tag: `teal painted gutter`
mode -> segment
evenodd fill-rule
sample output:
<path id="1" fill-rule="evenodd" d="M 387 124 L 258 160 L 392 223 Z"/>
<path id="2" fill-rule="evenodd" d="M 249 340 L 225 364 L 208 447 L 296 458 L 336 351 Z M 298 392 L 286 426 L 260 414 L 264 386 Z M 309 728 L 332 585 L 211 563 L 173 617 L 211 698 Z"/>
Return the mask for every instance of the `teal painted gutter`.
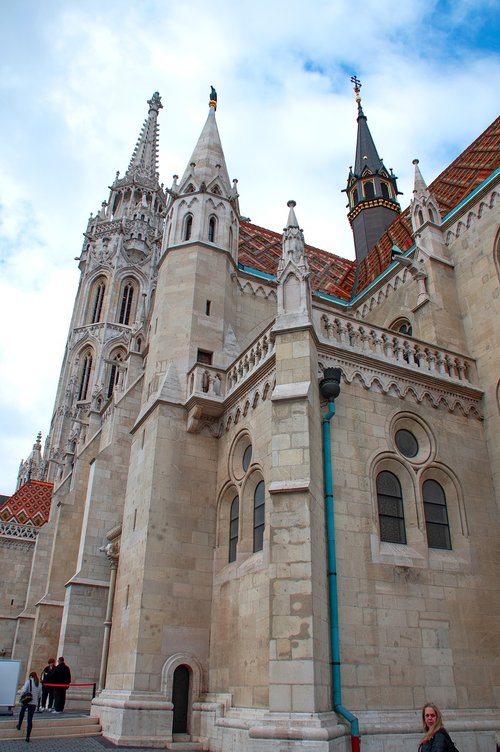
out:
<path id="1" fill-rule="evenodd" d="M 336 556 L 334 509 L 331 451 L 331 437 L 330 422 L 335 413 L 335 403 L 333 399 L 329 399 L 328 404 L 329 411 L 322 419 L 323 445 L 323 456 L 325 507 L 327 535 L 328 577 L 330 620 L 330 634 L 332 665 L 332 694 L 334 710 L 351 724 L 351 746 L 352 752 L 359 752 L 360 745 L 359 719 L 343 706 L 341 694 L 340 653 Z"/>

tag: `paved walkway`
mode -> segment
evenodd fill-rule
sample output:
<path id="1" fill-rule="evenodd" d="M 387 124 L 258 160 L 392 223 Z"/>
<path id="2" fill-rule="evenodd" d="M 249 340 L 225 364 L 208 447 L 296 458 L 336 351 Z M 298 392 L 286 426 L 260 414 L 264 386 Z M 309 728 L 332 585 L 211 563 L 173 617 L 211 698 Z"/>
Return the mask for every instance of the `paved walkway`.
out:
<path id="1" fill-rule="evenodd" d="M 79 738 L 62 738 L 58 739 L 54 737 L 36 738 L 36 726 L 37 718 L 45 717 L 54 718 L 63 718 L 87 716 L 89 714 L 70 710 L 54 717 L 53 714 L 34 715 L 32 737 L 29 744 L 25 743 L 26 723 L 25 719 L 22 729 L 19 733 L 19 739 L 4 740 L 0 738 L 0 752 L 47 752 L 105 752 L 112 749 L 118 752 L 143 752 L 152 747 L 127 747 L 117 746 L 100 736 L 94 736 Z M 0 730 L 3 721 L 17 720 L 18 712 L 16 711 L 13 716 L 0 715 Z"/>
<path id="2" fill-rule="evenodd" d="M 146 749 L 152 749 L 144 747 L 126 747 L 116 746 L 101 737 L 71 738 L 56 739 L 55 737 L 40 739 L 32 738 L 28 745 L 24 740 L 24 734 L 20 740 L 10 740 L 6 741 L 0 740 L 0 752 L 19 752 L 24 749 L 28 752 L 104 752 L 111 749 L 121 752 L 142 752 Z M 35 734 L 35 728 L 32 733 Z"/>

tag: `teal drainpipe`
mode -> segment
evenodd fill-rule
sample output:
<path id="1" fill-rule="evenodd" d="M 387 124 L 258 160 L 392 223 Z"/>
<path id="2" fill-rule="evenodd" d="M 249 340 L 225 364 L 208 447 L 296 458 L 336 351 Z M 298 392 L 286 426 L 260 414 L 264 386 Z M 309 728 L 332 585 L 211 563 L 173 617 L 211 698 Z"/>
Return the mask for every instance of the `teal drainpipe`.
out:
<path id="1" fill-rule="evenodd" d="M 340 663 L 340 650 L 338 606 L 334 508 L 331 449 L 331 431 L 330 422 L 335 413 L 335 398 L 340 394 L 340 382 L 341 370 L 337 368 L 325 368 L 324 377 L 320 383 L 320 389 L 322 396 L 328 399 L 328 412 L 322 419 L 325 508 L 327 535 L 328 577 L 330 620 L 330 636 L 332 663 L 332 689 L 333 707 L 335 711 L 349 722 L 351 726 L 351 752 L 359 752 L 360 746 L 359 719 L 342 705 Z"/>

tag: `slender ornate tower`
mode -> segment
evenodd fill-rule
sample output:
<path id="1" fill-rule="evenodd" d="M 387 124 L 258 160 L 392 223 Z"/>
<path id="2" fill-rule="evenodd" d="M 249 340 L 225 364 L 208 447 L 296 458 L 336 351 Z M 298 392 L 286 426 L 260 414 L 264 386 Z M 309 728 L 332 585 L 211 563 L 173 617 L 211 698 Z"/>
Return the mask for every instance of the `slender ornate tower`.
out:
<path id="1" fill-rule="evenodd" d="M 400 206 L 397 199 L 398 192 L 396 178 L 392 171 L 387 169 L 379 156 L 367 124 L 367 119 L 362 109 L 360 93 L 361 84 L 355 75 L 352 79 L 358 107 L 358 129 L 354 169 L 350 168 L 346 189 L 349 211 L 348 218 L 353 230 L 356 256 L 358 264 L 377 242 L 400 211 Z"/>
<path id="2" fill-rule="evenodd" d="M 118 172 L 110 190 L 108 201 L 103 203 L 96 216 L 91 215 L 84 236 L 84 243 L 79 262 L 81 275 L 63 363 L 49 437 L 46 445 L 47 479 L 53 481 L 62 478 L 73 462 L 78 445 L 84 443 L 92 418 L 114 394 L 123 391 L 131 351 L 140 351 L 144 343 L 143 329 L 147 306 L 155 286 L 156 268 L 162 235 L 166 196 L 158 180 L 157 164 L 158 154 L 158 113 L 162 106 L 159 94 L 155 92 L 149 102 L 149 112 L 140 134 L 128 168 L 122 179 Z"/>

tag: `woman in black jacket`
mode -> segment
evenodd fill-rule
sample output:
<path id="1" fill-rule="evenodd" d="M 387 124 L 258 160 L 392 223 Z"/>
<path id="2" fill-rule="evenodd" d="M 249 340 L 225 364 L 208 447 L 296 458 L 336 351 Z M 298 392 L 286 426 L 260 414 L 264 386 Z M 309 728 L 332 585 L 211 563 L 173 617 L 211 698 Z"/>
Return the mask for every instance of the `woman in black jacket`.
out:
<path id="1" fill-rule="evenodd" d="M 444 727 L 441 713 L 435 704 L 429 703 L 422 708 L 422 718 L 424 735 L 419 744 L 419 752 L 452 752 L 455 748 L 448 733 Z"/>

